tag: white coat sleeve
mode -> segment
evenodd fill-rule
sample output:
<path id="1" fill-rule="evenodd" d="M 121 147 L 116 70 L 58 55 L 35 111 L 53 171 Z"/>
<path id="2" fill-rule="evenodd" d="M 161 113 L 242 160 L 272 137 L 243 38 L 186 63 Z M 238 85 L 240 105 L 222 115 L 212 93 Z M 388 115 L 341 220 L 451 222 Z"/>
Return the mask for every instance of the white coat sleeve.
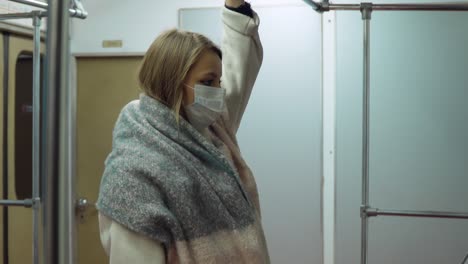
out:
<path id="1" fill-rule="evenodd" d="M 223 7 L 222 21 L 223 19 L 223 38 L 222 42 L 223 62 L 223 66 L 222 87 L 227 89 L 226 101 L 229 117 L 227 120 L 233 132 L 236 133 L 240 125 L 241 120 L 247 105 L 255 82 L 263 60 L 263 49 L 259 38 L 258 27 L 260 22 L 257 14 L 253 11 L 253 18 Z"/>
<path id="2" fill-rule="evenodd" d="M 103 214 L 99 213 L 99 223 L 101 242 L 106 252 L 110 259 L 108 264 L 126 264 L 130 263 L 147 264 L 165 264 L 166 262 L 164 246 L 162 244 L 134 232 L 114 221 Z"/>

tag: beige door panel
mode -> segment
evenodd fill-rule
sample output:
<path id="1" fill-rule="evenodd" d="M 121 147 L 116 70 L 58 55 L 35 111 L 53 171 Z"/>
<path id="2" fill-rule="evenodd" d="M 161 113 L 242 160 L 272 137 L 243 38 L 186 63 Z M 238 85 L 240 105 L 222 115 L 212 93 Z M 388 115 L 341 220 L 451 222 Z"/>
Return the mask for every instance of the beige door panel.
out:
<path id="1" fill-rule="evenodd" d="M 130 101 L 138 98 L 139 91 L 136 79 L 137 71 L 142 57 L 127 57 L 101 58 L 77 58 L 77 171 L 76 188 L 78 196 L 88 201 L 81 200 L 83 210 L 78 213 L 78 264 L 99 263 L 108 263 L 107 257 L 100 243 L 97 213 L 94 204 L 97 200 L 101 176 L 104 169 L 104 161 L 111 150 L 112 142 L 112 133 L 115 122 L 122 108 Z"/>

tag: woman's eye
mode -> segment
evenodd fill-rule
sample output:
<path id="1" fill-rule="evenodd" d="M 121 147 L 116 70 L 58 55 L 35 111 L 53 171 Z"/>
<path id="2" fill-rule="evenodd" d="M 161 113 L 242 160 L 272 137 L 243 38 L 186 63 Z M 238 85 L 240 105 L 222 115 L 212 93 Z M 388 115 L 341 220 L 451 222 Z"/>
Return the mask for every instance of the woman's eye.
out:
<path id="1" fill-rule="evenodd" d="M 204 80 L 206 81 L 201 81 L 202 84 L 208 86 L 212 86 L 213 82 L 213 80 Z"/>

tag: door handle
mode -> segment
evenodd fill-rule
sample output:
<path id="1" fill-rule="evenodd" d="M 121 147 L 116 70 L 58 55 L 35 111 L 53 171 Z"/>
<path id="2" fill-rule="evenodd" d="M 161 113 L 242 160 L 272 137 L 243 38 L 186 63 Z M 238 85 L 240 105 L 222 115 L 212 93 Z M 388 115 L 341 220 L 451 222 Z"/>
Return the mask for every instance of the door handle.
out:
<path id="1" fill-rule="evenodd" d="M 93 213 L 97 212 L 97 210 L 95 204 L 91 202 L 86 198 L 80 198 L 76 201 L 75 212 L 77 217 L 80 224 L 84 224 L 86 220 L 86 216 L 88 216 Z"/>

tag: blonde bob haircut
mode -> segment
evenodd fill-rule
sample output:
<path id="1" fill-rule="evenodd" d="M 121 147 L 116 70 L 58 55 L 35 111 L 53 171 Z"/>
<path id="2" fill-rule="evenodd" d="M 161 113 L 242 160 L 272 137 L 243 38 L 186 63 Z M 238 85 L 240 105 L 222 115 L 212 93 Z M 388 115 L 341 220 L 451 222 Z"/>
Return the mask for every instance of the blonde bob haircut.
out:
<path id="1" fill-rule="evenodd" d="M 145 94 L 163 103 L 174 111 L 177 121 L 179 121 L 179 116 L 183 100 L 183 83 L 192 66 L 197 62 L 203 52 L 207 50 L 214 51 L 222 60 L 222 52 L 213 42 L 203 35 L 192 32 L 183 31 L 175 29 L 164 32 L 156 38 L 146 53 L 141 64 L 138 76 L 140 87 Z"/>

